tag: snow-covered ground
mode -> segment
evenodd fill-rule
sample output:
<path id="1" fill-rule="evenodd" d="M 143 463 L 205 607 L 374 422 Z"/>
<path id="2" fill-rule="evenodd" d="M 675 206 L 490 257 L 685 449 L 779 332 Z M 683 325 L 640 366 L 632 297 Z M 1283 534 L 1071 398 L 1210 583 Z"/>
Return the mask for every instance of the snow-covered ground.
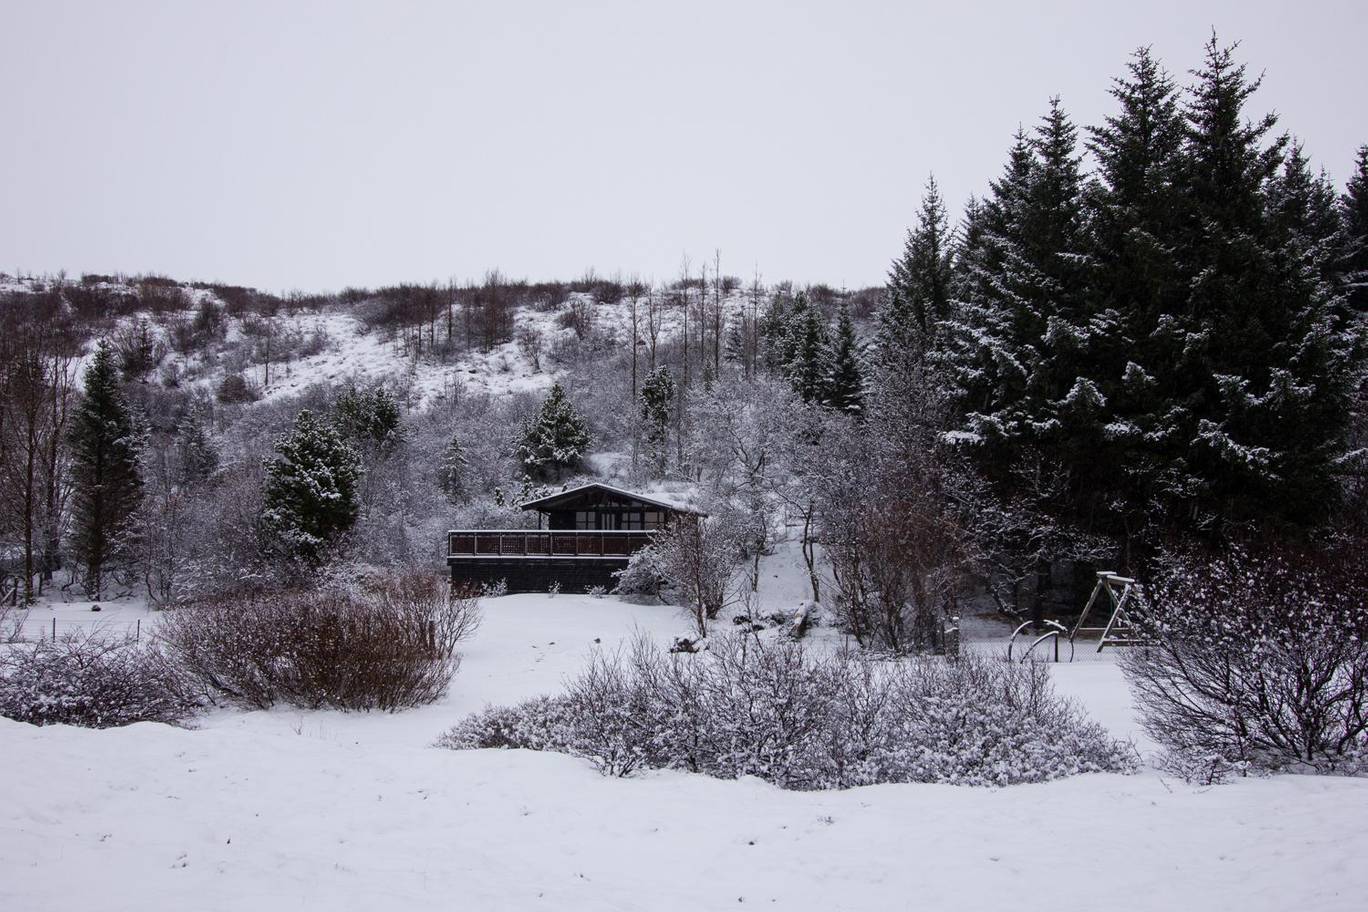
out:
<path id="1" fill-rule="evenodd" d="M 688 629 L 677 609 L 578 596 L 515 595 L 485 602 L 485 620 L 445 701 L 400 715 L 218 711 L 187 731 L 148 723 L 105 732 L 0 722 L 0 910 L 420 909 L 699 910 L 756 906 L 777 909 L 1032 909 L 1358 910 L 1368 894 L 1368 781 L 1288 775 L 1199 789 L 1146 772 L 1135 776 L 1096 775 L 997 790 L 930 785 L 888 785 L 829 793 L 785 792 L 759 781 L 720 781 L 682 773 L 652 772 L 621 781 L 602 778 L 585 762 L 558 755 L 501 751 L 453 752 L 429 747 L 436 736 L 471 709 L 555 690 L 595 646 L 611 647 L 639 629 L 661 639 Z M 1057 685 L 1121 737 L 1139 737 L 1123 681 L 1109 657 L 1080 652 L 1079 662 L 1054 668 Z"/>
<path id="2" fill-rule="evenodd" d="M 115 636 L 128 635 L 136 636 L 149 630 L 156 617 L 143 599 L 131 599 L 65 602 L 58 598 L 44 597 L 29 609 L 12 609 L 0 627 L 7 633 L 13 624 L 17 624 L 22 638 L 29 641 L 63 636 L 77 630 L 96 631 Z"/>

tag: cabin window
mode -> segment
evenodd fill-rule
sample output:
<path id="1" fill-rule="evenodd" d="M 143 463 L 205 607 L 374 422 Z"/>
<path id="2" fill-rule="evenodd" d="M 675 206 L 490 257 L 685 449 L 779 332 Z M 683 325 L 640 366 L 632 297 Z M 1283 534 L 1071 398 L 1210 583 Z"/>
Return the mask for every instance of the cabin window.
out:
<path id="1" fill-rule="evenodd" d="M 641 530 L 645 528 L 643 513 L 640 511 L 630 511 L 619 514 L 619 528 L 626 530 Z"/>
<path id="2" fill-rule="evenodd" d="M 582 530 L 594 529 L 597 527 L 596 522 L 596 514 L 591 511 L 576 511 L 575 516 L 575 529 Z"/>
<path id="3" fill-rule="evenodd" d="M 644 514 L 644 520 L 643 527 L 647 529 L 656 529 L 664 526 L 664 514 L 660 511 L 646 511 Z"/>

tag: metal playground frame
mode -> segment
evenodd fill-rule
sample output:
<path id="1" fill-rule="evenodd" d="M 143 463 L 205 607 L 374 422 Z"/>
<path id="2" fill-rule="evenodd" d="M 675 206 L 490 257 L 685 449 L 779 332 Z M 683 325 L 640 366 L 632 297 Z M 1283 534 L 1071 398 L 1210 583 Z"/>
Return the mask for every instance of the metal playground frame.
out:
<path id="1" fill-rule="evenodd" d="M 1045 632 L 1036 634 L 1020 653 L 1020 661 L 1028 659 L 1037 648 L 1048 642 L 1053 645 L 1053 662 L 1061 661 L 1061 638 L 1067 642 L 1067 661 L 1074 661 L 1075 641 L 1079 634 L 1100 634 L 1096 652 L 1100 652 L 1108 646 L 1117 647 L 1144 645 L 1147 641 L 1140 636 L 1127 610 L 1139 587 L 1135 579 L 1121 576 L 1110 570 L 1096 572 L 1097 581 L 1081 614 L 1071 629 L 1056 620 L 1044 620 Z M 1104 627 L 1086 626 L 1102 598 L 1104 592 L 1111 607 Z M 1009 640 L 1007 656 L 1009 661 L 1013 659 L 1018 638 L 1035 624 L 1032 620 L 1017 626 Z"/>

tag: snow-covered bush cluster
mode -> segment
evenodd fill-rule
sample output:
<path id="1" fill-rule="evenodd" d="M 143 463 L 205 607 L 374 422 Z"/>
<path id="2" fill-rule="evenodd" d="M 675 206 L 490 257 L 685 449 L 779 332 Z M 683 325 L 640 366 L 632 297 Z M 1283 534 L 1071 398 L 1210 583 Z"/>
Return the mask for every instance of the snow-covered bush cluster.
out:
<path id="1" fill-rule="evenodd" d="M 474 633 L 479 621 L 478 600 L 451 592 L 449 583 L 441 578 L 415 574 L 372 581 L 361 594 L 326 590 L 249 595 L 174 609 L 159 625 L 159 636 L 173 659 L 211 694 L 239 705 L 266 709 L 279 701 L 306 708 L 330 707 L 349 710 L 396 710 L 430 703 L 443 696 L 461 661 L 456 645 Z"/>
<path id="2" fill-rule="evenodd" d="M 801 644 L 735 635 L 712 638 L 709 649 L 695 654 L 666 654 L 648 639 L 639 638 L 628 652 L 597 656 L 562 696 L 543 697 L 512 707 L 490 708 L 467 718 L 437 742 L 451 749 L 502 747 L 557 751 L 588 759 L 607 775 L 626 775 L 640 768 L 682 769 L 724 778 L 753 775 L 788 789 L 830 789 L 888 782 L 933 782 L 994 786 L 1047 780 L 1094 771 L 1130 772 L 1136 763 L 1131 746 L 1114 740 L 1070 703 L 1053 694 L 1045 667 L 968 656 L 952 661 L 927 657 L 885 663 L 847 652 L 823 659 L 806 652 Z"/>
<path id="3" fill-rule="evenodd" d="M 1147 588 L 1147 599 L 1135 616 L 1142 635 L 1155 645 L 1123 651 L 1121 661 L 1149 734 L 1166 749 L 1165 764 L 1186 778 L 1213 781 L 1238 771 L 1291 769 L 1356 773 L 1368 771 L 1368 560 L 1359 549 L 1340 548 L 1312 552 L 1288 546 L 1257 552 L 1237 547 L 1217 557 L 1198 555 L 1172 556 Z"/>
<path id="4" fill-rule="evenodd" d="M 89 631 L 74 633 L 64 638 L 29 644 L 15 644 L 0 650 L 0 716 L 38 725 L 64 724 L 95 728 L 113 727 L 144 721 L 178 723 L 193 713 L 199 704 L 194 686 L 162 650 L 154 644 Z"/>
<path id="5" fill-rule="evenodd" d="M 659 557 L 653 547 L 646 547 L 637 551 L 629 558 L 627 566 L 613 574 L 616 580 L 614 592 L 622 596 L 648 598 L 659 598 L 667 582 Z"/>

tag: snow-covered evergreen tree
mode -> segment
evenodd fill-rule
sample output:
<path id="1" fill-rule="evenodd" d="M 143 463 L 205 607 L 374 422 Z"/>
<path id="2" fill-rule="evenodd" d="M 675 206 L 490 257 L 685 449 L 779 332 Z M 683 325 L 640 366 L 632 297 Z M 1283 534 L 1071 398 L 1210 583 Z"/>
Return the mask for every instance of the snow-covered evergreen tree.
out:
<path id="1" fill-rule="evenodd" d="M 134 517 L 143 492 L 139 461 L 145 437 L 121 390 L 119 368 L 113 348 L 102 339 L 84 375 L 84 395 L 72 419 L 70 436 L 73 490 L 73 543 L 77 559 L 84 568 L 86 592 L 94 599 L 103 597 L 106 570 L 129 558 Z"/>
<path id="2" fill-rule="evenodd" d="M 443 451 L 438 473 L 439 486 L 449 502 L 456 506 L 469 500 L 470 495 L 467 478 L 469 466 L 467 456 L 459 434 L 454 434 Z"/>
<path id="3" fill-rule="evenodd" d="M 776 292 L 772 297 L 760 320 L 759 331 L 761 346 L 761 360 L 765 369 L 776 374 L 782 374 L 789 355 L 788 346 L 788 332 L 791 307 L 786 295 Z"/>
<path id="4" fill-rule="evenodd" d="M 326 548 L 354 526 L 359 511 L 358 490 L 363 472 L 360 454 L 338 434 L 327 420 L 303 409 L 297 416 L 292 431 L 278 439 L 275 446 L 276 456 L 265 463 L 266 478 L 263 487 L 262 527 L 270 548 L 285 557 L 316 563 L 324 558 Z"/>
<path id="5" fill-rule="evenodd" d="M 951 317 L 954 280 L 954 247 L 945 208 L 933 177 L 928 181 L 915 226 L 909 230 L 903 253 L 891 266 L 885 297 L 876 316 L 870 375 L 870 392 L 865 410 L 877 426 L 875 431 L 892 451 L 910 456 L 930 448 L 944 418 L 944 398 L 939 365 Z"/>
<path id="6" fill-rule="evenodd" d="M 345 438 L 364 446 L 387 450 L 400 440 L 402 432 L 400 407 L 394 396 L 382 387 L 363 389 L 354 386 L 347 389 L 337 400 L 333 407 L 339 430 Z"/>
<path id="7" fill-rule="evenodd" d="M 1074 471 L 1079 493 L 1069 519 L 1086 512 L 1094 524 L 1122 539 L 1122 562 L 1128 564 L 1131 545 L 1145 539 L 1160 485 L 1170 485 L 1182 468 L 1157 449 L 1155 432 L 1181 396 L 1169 375 L 1180 354 L 1170 334 L 1158 330 L 1183 309 L 1188 285 L 1177 256 L 1182 241 L 1183 191 L 1180 176 L 1184 130 L 1176 85 L 1148 49 L 1140 48 L 1129 63 L 1127 75 L 1114 81 L 1111 92 L 1120 110 L 1090 132 L 1088 146 L 1097 163 L 1096 179 L 1089 188 L 1088 288 L 1092 299 L 1089 320 L 1093 329 L 1086 352 L 1086 368 L 1107 406 L 1101 441 Z"/>
<path id="8" fill-rule="evenodd" d="M 826 358 L 829 365 L 823 402 L 830 408 L 858 417 L 862 416 L 864 410 L 865 388 L 864 368 L 862 364 L 861 347 L 857 339 L 848 307 L 842 304 L 835 333 Z"/>
<path id="9" fill-rule="evenodd" d="M 1354 171 L 1340 200 L 1340 208 L 1344 243 L 1340 267 L 1349 304 L 1355 313 L 1368 317 L 1368 144 L 1359 148 Z"/>
<path id="10" fill-rule="evenodd" d="M 960 258 L 956 314 L 944 361 L 959 418 L 950 439 L 962 444 L 999 493 L 1011 499 L 1029 491 L 1054 518 L 1130 541 L 1175 533 L 1224 530 L 1245 523 L 1308 525 L 1324 517 L 1337 501 L 1335 466 L 1343 452 L 1357 334 L 1336 313 L 1334 251 L 1343 247 L 1327 182 L 1311 174 L 1300 152 L 1271 137 L 1273 117 L 1249 124 L 1242 111 L 1257 85 L 1214 39 L 1183 110 L 1171 81 L 1147 52 L 1139 52 L 1112 91 L 1122 109 L 1090 136 L 1098 177 L 1085 194 L 1072 127 L 1056 102 L 1032 137 L 1019 136 L 991 198 L 971 213 Z M 1020 469 L 1034 464 L 1058 470 L 1056 481 L 1042 488 Z"/>
<path id="11" fill-rule="evenodd" d="M 527 473 L 536 478 L 560 478 L 563 473 L 576 469 L 581 465 L 590 444 L 590 437 L 585 419 L 576 412 L 560 384 L 555 383 L 538 412 L 525 426 L 516 444 L 515 455 Z"/>
<path id="12" fill-rule="evenodd" d="M 196 407 L 189 410 L 177 427 L 175 442 L 176 461 L 177 465 L 176 480 L 180 485 L 191 486 L 201 484 L 209 479 L 220 465 L 220 455 L 206 427 L 202 410 Z"/>
<path id="13" fill-rule="evenodd" d="M 1181 349 L 1172 374 L 1183 396 L 1156 432 L 1170 458 L 1187 461 L 1186 477 L 1162 493 L 1172 516 L 1195 515 L 1211 523 L 1309 524 L 1324 518 L 1339 500 L 1334 465 L 1344 451 L 1351 359 L 1349 339 L 1335 327 L 1320 270 L 1304 263 L 1305 250 L 1289 241 L 1270 205 L 1270 187 L 1285 159 L 1286 137 L 1266 141 L 1277 121 L 1272 115 L 1255 122 L 1245 121 L 1244 106 L 1259 85 L 1213 37 L 1185 112 L 1187 128 L 1184 162 L 1185 237 L 1179 253 L 1190 286 L 1184 307 L 1161 327 Z"/>
<path id="14" fill-rule="evenodd" d="M 890 271 L 885 301 L 876 318 L 875 354 L 881 366 L 900 360 L 909 351 L 926 353 L 932 346 L 931 339 L 950 314 L 951 287 L 953 279 L 953 246 L 946 210 L 933 175 L 928 181 L 915 227 L 909 230 L 903 253 L 894 263 Z"/>
<path id="15" fill-rule="evenodd" d="M 820 403 L 824 402 L 829 372 L 827 324 L 819 309 L 809 301 L 805 294 L 799 294 L 790 315 L 782 353 L 784 373 L 800 398 L 805 402 Z"/>
<path id="16" fill-rule="evenodd" d="M 661 366 L 650 372 L 644 381 L 640 396 L 640 413 L 645 433 L 645 443 L 649 456 L 656 471 L 663 472 L 668 454 L 667 438 L 676 397 L 676 386 L 673 377 L 667 368 Z"/>
<path id="17" fill-rule="evenodd" d="M 1098 434 L 1100 392 L 1081 370 L 1091 326 L 1087 325 L 1083 242 L 1082 181 L 1074 127 L 1056 100 L 1032 136 L 1018 132 L 1004 176 L 992 186 L 992 197 L 976 213 L 963 258 L 962 295 L 944 357 L 962 419 L 952 438 L 968 447 L 986 474 L 1008 488 L 1026 450 L 1066 457 Z"/>

